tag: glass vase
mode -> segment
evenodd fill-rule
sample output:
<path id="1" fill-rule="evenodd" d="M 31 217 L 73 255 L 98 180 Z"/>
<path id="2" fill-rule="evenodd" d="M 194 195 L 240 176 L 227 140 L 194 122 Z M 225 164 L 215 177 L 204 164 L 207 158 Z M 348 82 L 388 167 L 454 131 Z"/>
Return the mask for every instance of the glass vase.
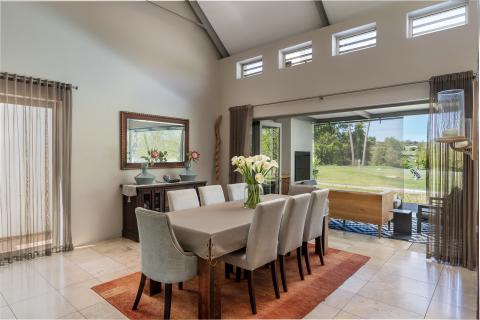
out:
<path id="1" fill-rule="evenodd" d="M 263 188 L 261 184 L 255 183 L 257 184 L 247 184 L 245 188 L 244 199 L 244 207 L 247 208 L 255 209 L 257 205 L 257 204 L 261 202 L 261 195 L 263 195 Z"/>

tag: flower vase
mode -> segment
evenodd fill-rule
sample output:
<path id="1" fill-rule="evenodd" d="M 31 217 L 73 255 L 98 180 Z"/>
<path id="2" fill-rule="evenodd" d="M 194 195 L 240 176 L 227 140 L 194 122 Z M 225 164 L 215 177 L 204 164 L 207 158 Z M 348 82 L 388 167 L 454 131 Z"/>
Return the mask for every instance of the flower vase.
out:
<path id="1" fill-rule="evenodd" d="M 263 189 L 261 184 L 256 183 L 254 184 L 247 184 L 245 188 L 244 200 L 244 207 L 247 208 L 255 209 L 257 205 L 257 204 L 261 202 L 261 195 L 263 195 Z"/>
<path id="2" fill-rule="evenodd" d="M 187 162 L 185 164 L 185 173 L 179 175 L 182 181 L 195 181 L 197 174 L 193 171 L 191 169 L 191 163 Z"/>
<path id="3" fill-rule="evenodd" d="M 141 167 L 142 172 L 136 176 L 135 175 L 135 180 L 138 185 L 152 184 L 155 180 L 155 176 L 149 173 L 147 169 L 148 167 L 148 163 L 143 163 L 142 162 Z"/>

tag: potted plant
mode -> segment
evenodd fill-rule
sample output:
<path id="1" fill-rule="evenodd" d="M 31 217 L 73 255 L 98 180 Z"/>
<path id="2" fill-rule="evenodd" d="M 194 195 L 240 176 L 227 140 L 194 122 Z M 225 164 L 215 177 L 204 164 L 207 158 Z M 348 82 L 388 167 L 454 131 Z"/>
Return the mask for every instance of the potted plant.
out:
<path id="1" fill-rule="evenodd" d="M 135 177 L 136 183 L 140 185 L 145 184 L 151 184 L 156 180 L 155 176 L 151 174 L 147 171 L 148 167 L 149 167 L 155 163 L 162 162 L 167 162 L 167 151 L 160 151 L 156 149 L 147 149 L 147 154 L 141 157 L 147 161 L 141 164 L 141 168 L 142 172 Z"/>
<path id="2" fill-rule="evenodd" d="M 271 160 L 268 156 L 262 155 L 251 156 L 253 157 L 236 156 L 231 159 L 232 166 L 236 167 L 235 171 L 243 175 L 247 185 L 245 191 L 245 199 L 244 206 L 247 208 L 256 208 L 257 204 L 260 203 L 260 196 L 263 192 L 261 185 L 264 183 L 269 172 L 274 168 L 278 168 L 278 164 L 275 160 Z"/>
<path id="3" fill-rule="evenodd" d="M 181 174 L 180 175 L 181 180 L 184 181 L 194 181 L 197 175 L 196 173 L 191 170 L 192 164 L 198 162 L 200 157 L 200 153 L 197 151 L 191 151 L 186 154 L 185 167 L 185 173 Z"/>

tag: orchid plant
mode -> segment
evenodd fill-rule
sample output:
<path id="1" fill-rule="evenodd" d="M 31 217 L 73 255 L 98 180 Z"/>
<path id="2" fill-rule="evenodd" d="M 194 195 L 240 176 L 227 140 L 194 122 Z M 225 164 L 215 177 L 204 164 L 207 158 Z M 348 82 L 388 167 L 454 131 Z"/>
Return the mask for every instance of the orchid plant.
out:
<path id="1" fill-rule="evenodd" d="M 246 198 L 244 205 L 249 208 L 255 208 L 260 201 L 261 186 L 265 181 L 267 176 L 273 168 L 278 168 L 278 163 L 267 156 L 263 155 L 258 155 L 249 157 L 240 156 L 236 156 L 231 159 L 232 166 L 236 167 L 234 171 L 243 175 L 247 184 L 247 189 L 248 193 L 245 198 Z"/>

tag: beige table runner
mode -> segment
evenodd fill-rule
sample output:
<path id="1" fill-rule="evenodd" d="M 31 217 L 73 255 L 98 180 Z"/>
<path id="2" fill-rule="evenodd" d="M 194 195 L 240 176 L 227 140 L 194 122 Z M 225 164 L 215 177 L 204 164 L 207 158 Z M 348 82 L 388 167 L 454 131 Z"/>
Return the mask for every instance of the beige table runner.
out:
<path id="1" fill-rule="evenodd" d="M 242 200 L 223 203 L 195 208 L 171 212 L 168 213 L 176 238 L 184 250 L 193 252 L 202 259 L 213 259 L 217 258 L 246 246 L 249 228 L 253 217 L 253 209 L 244 208 Z M 261 200 L 266 201 L 289 196 L 273 194 L 263 196 Z"/>

